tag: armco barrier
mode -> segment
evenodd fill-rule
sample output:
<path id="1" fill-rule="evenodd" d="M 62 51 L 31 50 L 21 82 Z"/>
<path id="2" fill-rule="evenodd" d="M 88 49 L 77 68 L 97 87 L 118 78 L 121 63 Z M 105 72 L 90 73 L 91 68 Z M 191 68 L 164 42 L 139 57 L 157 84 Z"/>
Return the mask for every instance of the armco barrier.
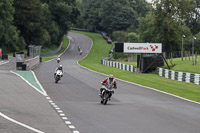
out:
<path id="1" fill-rule="evenodd" d="M 41 53 L 40 56 L 44 57 L 52 55 L 56 53 L 61 50 L 63 43 L 62 41 L 60 45 L 60 46 L 56 49 L 52 51 L 44 53 Z"/>
<path id="2" fill-rule="evenodd" d="M 117 62 L 105 60 L 103 58 L 101 62 L 104 66 L 107 66 L 117 68 L 123 70 L 137 73 L 138 72 L 137 67 L 136 67 L 132 65 L 128 65 Z"/>
<path id="3" fill-rule="evenodd" d="M 26 63 L 26 70 L 31 70 L 32 69 L 40 63 L 40 56 L 36 56 L 36 57 L 29 59 L 25 60 L 24 63 L 25 65 Z"/>
<path id="4" fill-rule="evenodd" d="M 175 71 L 162 68 L 158 68 L 158 75 L 160 76 L 174 80 L 181 81 L 189 83 L 193 83 L 199 85 L 200 85 L 200 74 L 189 73 L 185 72 L 179 72 Z"/>

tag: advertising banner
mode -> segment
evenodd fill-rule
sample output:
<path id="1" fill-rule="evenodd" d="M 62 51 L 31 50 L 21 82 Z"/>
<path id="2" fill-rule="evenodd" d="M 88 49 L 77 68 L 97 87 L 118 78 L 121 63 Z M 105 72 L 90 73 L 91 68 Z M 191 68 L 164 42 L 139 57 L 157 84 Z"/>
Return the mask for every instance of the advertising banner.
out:
<path id="1" fill-rule="evenodd" d="M 2 49 L 0 47 L 0 56 L 2 56 Z"/>
<path id="2" fill-rule="evenodd" d="M 124 53 L 162 53 L 162 44 L 160 43 L 124 43 Z"/>

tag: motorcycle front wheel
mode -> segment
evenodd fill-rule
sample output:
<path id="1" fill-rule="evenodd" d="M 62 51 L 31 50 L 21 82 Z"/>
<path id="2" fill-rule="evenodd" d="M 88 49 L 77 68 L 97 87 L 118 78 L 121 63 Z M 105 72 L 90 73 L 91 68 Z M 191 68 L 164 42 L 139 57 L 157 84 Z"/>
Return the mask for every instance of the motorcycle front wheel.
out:
<path id="1" fill-rule="evenodd" d="M 103 98 L 104 100 L 103 99 L 103 104 L 106 105 L 109 97 L 109 94 L 107 93 L 105 93 Z"/>

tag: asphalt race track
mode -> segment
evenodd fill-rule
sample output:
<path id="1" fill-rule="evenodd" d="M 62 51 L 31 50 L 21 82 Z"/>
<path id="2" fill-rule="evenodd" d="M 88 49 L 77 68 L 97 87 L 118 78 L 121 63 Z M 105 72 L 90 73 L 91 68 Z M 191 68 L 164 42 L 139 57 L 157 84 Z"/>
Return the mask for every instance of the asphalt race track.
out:
<path id="1" fill-rule="evenodd" d="M 16 63 L 16 59 L 12 57 L 9 57 L 9 62 L 7 61 L 3 62 L 0 66 L 0 133 L 69 133 L 71 132 L 60 117 L 58 116 L 56 112 L 51 106 L 47 100 L 43 95 L 39 93 L 35 90 L 19 77 L 16 75 L 10 72 L 10 70 L 14 70 L 15 68 Z M 9 63 L 4 63 L 7 62 Z"/>
<path id="2" fill-rule="evenodd" d="M 61 63 L 64 68 L 64 77 L 55 85 L 53 75 L 55 69 L 58 65 L 55 60 L 45 63 L 40 64 L 34 71 L 43 87 L 52 100 L 58 105 L 80 133 L 200 133 L 200 105 L 195 103 L 190 102 L 153 90 L 117 80 L 118 88 L 112 98 L 108 103 L 108 105 L 101 105 L 99 96 L 98 95 L 101 81 L 105 78 L 105 75 L 99 74 L 88 70 L 78 65 L 77 61 L 83 58 L 88 53 L 92 43 L 90 39 L 84 35 L 73 33 L 69 33 L 69 38 L 71 43 L 68 49 L 61 57 Z M 83 51 L 83 55 L 79 55 L 77 50 L 78 44 Z"/>

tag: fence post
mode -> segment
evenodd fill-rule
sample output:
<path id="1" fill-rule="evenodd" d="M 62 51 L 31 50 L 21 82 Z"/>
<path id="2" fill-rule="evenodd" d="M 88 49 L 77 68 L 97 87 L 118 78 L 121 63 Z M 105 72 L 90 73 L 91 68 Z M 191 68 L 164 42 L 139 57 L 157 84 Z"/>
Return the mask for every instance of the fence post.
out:
<path id="1" fill-rule="evenodd" d="M 190 60 L 190 51 L 188 52 L 189 56 L 189 62 Z"/>
<path id="2" fill-rule="evenodd" d="M 195 65 L 197 65 L 197 50 L 195 53 Z"/>

